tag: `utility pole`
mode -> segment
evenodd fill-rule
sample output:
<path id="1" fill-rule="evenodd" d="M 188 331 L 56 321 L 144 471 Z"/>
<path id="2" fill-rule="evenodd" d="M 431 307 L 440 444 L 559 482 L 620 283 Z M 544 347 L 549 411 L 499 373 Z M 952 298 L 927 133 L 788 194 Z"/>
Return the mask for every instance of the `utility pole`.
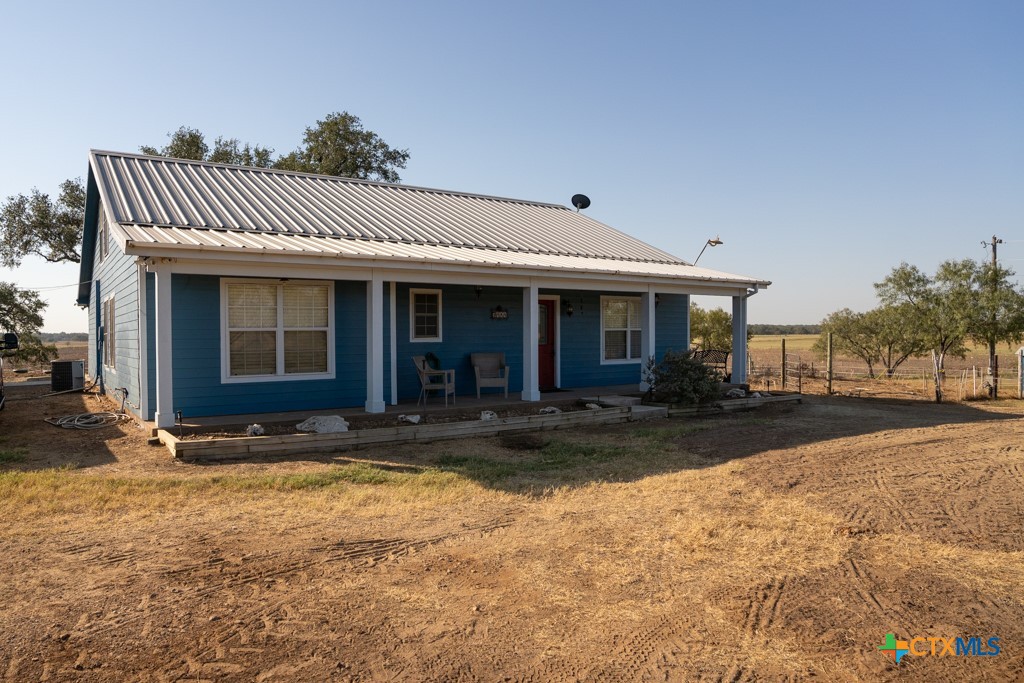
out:
<path id="1" fill-rule="evenodd" d="M 989 367 L 991 378 L 990 397 L 995 400 L 998 396 L 998 357 L 996 353 L 996 346 L 995 333 L 997 321 L 995 311 L 992 312 L 992 329 L 989 341 Z M 991 245 L 992 253 L 992 275 L 993 303 L 997 294 L 998 280 L 997 246 L 1004 241 L 993 234 L 990 243 L 982 242 L 982 246 L 986 248 Z"/>

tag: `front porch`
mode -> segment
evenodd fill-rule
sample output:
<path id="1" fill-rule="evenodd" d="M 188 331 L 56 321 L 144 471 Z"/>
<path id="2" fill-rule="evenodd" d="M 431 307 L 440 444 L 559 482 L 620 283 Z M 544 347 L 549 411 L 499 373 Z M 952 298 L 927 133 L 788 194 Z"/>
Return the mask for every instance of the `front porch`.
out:
<path id="1" fill-rule="evenodd" d="M 528 407 L 534 412 L 547 405 L 576 402 L 583 398 L 595 397 L 601 399 L 613 396 L 639 396 L 636 384 L 627 384 L 542 392 L 538 402 L 524 402 L 517 394 L 506 399 L 500 394 L 484 394 L 478 399 L 473 395 L 456 396 L 454 404 L 449 398 L 449 406 L 445 407 L 444 398 L 432 397 L 428 400 L 426 407 L 413 401 L 405 401 L 385 407 L 384 416 L 391 416 L 397 425 L 397 415 L 420 415 L 444 418 L 467 412 L 496 411 Z M 367 417 L 367 413 L 360 406 L 330 409 L 283 411 L 197 417 L 182 416 L 180 427 L 185 430 L 207 429 L 215 427 L 244 426 L 255 424 L 266 425 L 284 423 L 298 423 L 312 416 L 339 415 L 350 421 Z M 154 436 L 158 427 L 155 421 L 144 423 Z M 164 429 L 176 430 L 176 426 Z"/>
<path id="2" fill-rule="evenodd" d="M 218 276 L 199 266 L 162 262 L 149 265 L 153 278 L 140 278 L 140 285 L 153 294 L 141 327 L 144 365 L 153 368 L 153 383 L 142 394 L 142 413 L 162 429 L 192 423 L 198 426 L 275 422 L 298 415 L 338 414 L 346 416 L 412 413 L 421 387 L 413 358 L 433 356 L 438 369 L 454 370 L 457 410 L 504 404 L 495 393 L 476 400 L 472 353 L 503 353 L 508 365 L 508 392 L 510 403 L 533 403 L 601 393 L 602 387 L 628 387 L 628 394 L 644 390 L 642 370 L 647 358 L 662 358 L 667 350 L 689 349 L 689 290 L 733 297 L 733 377 L 745 370 L 746 300 L 750 291 L 728 287 L 665 285 L 607 281 L 527 281 L 491 275 L 410 274 L 376 271 L 362 281 L 351 271 L 340 279 L 311 279 L 320 272 L 275 270 L 281 275 L 308 276 L 288 278 L 256 277 L 259 268 Z M 312 339 L 309 350 L 287 347 L 291 333 L 283 328 L 292 291 L 318 291 L 321 323 L 302 334 Z M 272 329 L 249 331 L 240 320 L 249 295 L 263 290 L 280 303 L 269 317 Z M 305 353 L 312 372 L 287 375 L 286 366 L 293 354 Z M 262 352 L 268 336 L 274 340 L 269 354 Z M 547 386 L 564 390 L 548 395 Z"/>

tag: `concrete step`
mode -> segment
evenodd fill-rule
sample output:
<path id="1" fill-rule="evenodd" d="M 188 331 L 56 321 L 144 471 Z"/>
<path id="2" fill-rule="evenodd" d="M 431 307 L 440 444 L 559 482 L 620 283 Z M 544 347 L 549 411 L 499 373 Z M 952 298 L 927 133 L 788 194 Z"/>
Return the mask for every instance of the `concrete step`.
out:
<path id="1" fill-rule="evenodd" d="M 600 396 L 583 397 L 580 400 L 584 402 L 597 403 L 603 406 L 608 407 L 636 406 L 641 404 L 641 398 L 635 397 L 616 395 L 604 395 Z"/>

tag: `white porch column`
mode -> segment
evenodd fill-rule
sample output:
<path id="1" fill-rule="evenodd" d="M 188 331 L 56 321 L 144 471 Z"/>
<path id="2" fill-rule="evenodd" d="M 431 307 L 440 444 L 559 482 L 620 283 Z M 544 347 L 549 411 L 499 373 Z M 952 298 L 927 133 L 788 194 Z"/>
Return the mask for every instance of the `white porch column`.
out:
<path id="1" fill-rule="evenodd" d="M 383 413 L 385 409 L 383 386 L 384 378 L 383 367 L 384 363 L 383 324 L 383 279 L 375 273 L 367 283 L 367 312 L 366 331 L 367 335 L 366 368 L 367 399 L 365 405 L 365 411 L 369 413 Z"/>
<path id="2" fill-rule="evenodd" d="M 391 405 L 398 405 L 398 400 L 397 395 L 398 391 L 397 378 L 397 281 L 389 281 L 389 295 L 390 313 L 389 318 L 390 326 L 390 379 Z"/>
<path id="3" fill-rule="evenodd" d="M 156 405 L 154 417 L 157 428 L 165 428 L 174 427 L 175 421 L 173 398 L 173 362 L 171 265 L 166 262 L 158 262 L 148 268 L 154 273 L 155 279 L 156 320 L 155 325 L 156 338 L 155 342 L 156 380 Z M 140 353 L 145 353 L 145 349 L 140 349 Z"/>
<path id="4" fill-rule="evenodd" d="M 731 379 L 732 383 L 746 383 L 747 375 L 747 296 L 732 296 L 732 372 Z"/>
<path id="5" fill-rule="evenodd" d="M 522 401 L 540 401 L 539 382 L 538 344 L 539 322 L 539 309 L 538 305 L 539 289 L 532 281 L 530 285 L 523 288 L 523 325 L 522 329 L 523 347 L 523 388 L 521 396 Z"/>
<path id="6" fill-rule="evenodd" d="M 691 334 L 690 295 L 684 295 L 685 307 L 685 344 L 681 350 L 684 351 L 688 350 L 691 346 Z"/>
<path id="7" fill-rule="evenodd" d="M 640 391 L 648 391 L 649 385 L 643 378 L 643 371 L 649 359 L 656 356 L 655 346 L 656 342 L 655 320 L 656 316 L 656 294 L 651 286 L 647 292 L 641 294 L 640 308 L 641 338 L 641 374 L 639 386 Z"/>

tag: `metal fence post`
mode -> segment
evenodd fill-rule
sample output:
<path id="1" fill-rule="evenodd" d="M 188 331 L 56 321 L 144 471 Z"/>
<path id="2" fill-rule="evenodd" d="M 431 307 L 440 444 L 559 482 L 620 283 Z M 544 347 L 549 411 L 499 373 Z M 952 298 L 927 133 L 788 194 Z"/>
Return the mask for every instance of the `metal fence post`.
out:
<path id="1" fill-rule="evenodd" d="M 783 391 L 786 387 L 787 383 L 787 368 L 786 345 L 786 340 L 783 334 L 782 341 L 782 363 L 781 361 L 782 375 L 781 384 Z"/>
<path id="2" fill-rule="evenodd" d="M 1024 347 L 1020 347 L 1017 352 L 1018 368 L 1017 385 L 1018 383 L 1018 398 L 1024 398 Z"/>
<path id="3" fill-rule="evenodd" d="M 827 395 L 832 395 L 833 391 L 833 335 L 830 331 L 827 336 L 827 366 L 826 370 L 827 388 Z"/>

